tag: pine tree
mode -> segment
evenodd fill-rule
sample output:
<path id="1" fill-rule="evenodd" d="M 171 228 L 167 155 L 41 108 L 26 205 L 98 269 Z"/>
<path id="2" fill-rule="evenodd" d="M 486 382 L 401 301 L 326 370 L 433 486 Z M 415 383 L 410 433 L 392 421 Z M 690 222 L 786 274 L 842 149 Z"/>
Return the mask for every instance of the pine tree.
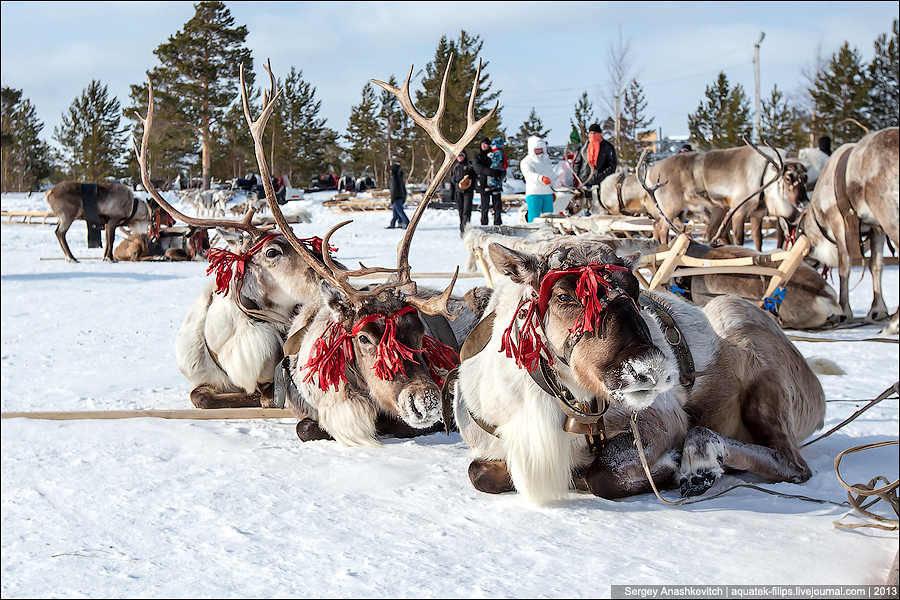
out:
<path id="1" fill-rule="evenodd" d="M 2 86 L 2 116 L 0 116 L 0 152 L 2 167 L 0 171 L 2 182 L 0 188 L 4 191 L 22 191 L 36 189 L 40 181 L 51 174 L 52 164 L 51 148 L 39 136 L 45 125 L 37 118 L 36 109 L 29 99 L 22 97 L 22 90 Z"/>
<path id="2" fill-rule="evenodd" d="M 292 66 L 283 86 L 283 100 L 278 103 L 282 106 L 281 117 L 283 121 L 280 132 L 281 138 L 280 146 L 282 154 L 281 162 L 282 166 L 281 172 L 288 175 L 289 180 L 296 186 L 300 182 L 304 182 L 324 168 L 338 168 L 336 149 L 338 133 L 326 126 L 326 119 L 319 116 L 322 102 L 316 98 L 317 88 L 303 78 L 303 73 Z"/>
<path id="3" fill-rule="evenodd" d="M 532 108 L 528 117 L 522 124 L 517 133 L 509 138 L 508 145 L 505 149 L 507 158 L 520 160 L 526 156 L 527 152 L 527 141 L 530 136 L 537 136 L 541 138 L 546 139 L 550 131 L 549 129 L 545 129 L 541 119 L 537 114 L 535 108 Z"/>
<path id="4" fill-rule="evenodd" d="M 778 148 L 794 151 L 804 146 L 808 137 L 802 125 L 804 119 L 801 111 L 792 105 L 778 88 L 776 84 L 773 88 L 769 98 L 762 101 L 760 137 Z"/>
<path id="5" fill-rule="evenodd" d="M 155 179 L 170 181 L 196 161 L 197 147 L 197 139 L 192 128 L 186 127 L 177 123 L 177 111 L 165 81 L 155 78 L 153 82 L 154 92 L 154 116 L 153 127 L 150 133 L 148 156 L 148 170 Z M 143 134 L 143 128 L 135 113 L 145 115 L 147 111 L 147 84 L 145 80 L 142 84 L 130 85 L 129 106 L 123 109 L 123 116 L 133 121 L 132 135 L 139 143 Z M 141 177 L 136 158 L 130 150 L 127 154 L 127 171 L 132 181 L 140 181 Z"/>
<path id="6" fill-rule="evenodd" d="M 121 127 L 121 106 L 117 98 L 109 96 L 108 87 L 95 79 L 88 85 L 63 114 L 61 124 L 55 129 L 54 137 L 64 151 L 64 159 L 72 176 L 78 179 L 96 182 L 119 174 L 125 149 L 125 133 L 128 129 Z"/>
<path id="7" fill-rule="evenodd" d="M 448 79 L 446 95 L 446 107 L 442 124 L 442 131 L 445 137 L 453 141 L 457 140 L 466 129 L 466 110 L 483 43 L 479 36 L 469 34 L 464 29 L 457 40 L 449 40 L 445 34 L 440 38 L 432 61 L 425 66 L 421 80 L 422 89 L 416 92 L 416 105 L 423 114 L 430 116 L 434 114 L 438 105 L 442 78 L 451 54 L 453 59 Z M 434 168 L 443 160 L 443 154 L 420 128 L 416 128 L 415 138 L 417 161 L 423 164 L 425 178 L 430 177 Z M 488 112 L 500 94 L 500 90 L 491 91 L 491 84 L 487 69 L 489 62 L 485 61 L 482 65 L 474 111 L 476 119 Z M 501 112 L 499 107 L 493 118 L 483 128 L 479 137 L 473 141 L 470 152 L 475 150 L 481 137 L 493 137 L 506 135 L 501 126 Z"/>
<path id="8" fill-rule="evenodd" d="M 237 98 L 239 67 L 243 64 L 248 85 L 253 83 L 252 54 L 244 45 L 249 30 L 244 26 L 235 26 L 235 21 L 225 3 L 216 1 L 195 3 L 195 14 L 182 28 L 154 51 L 162 64 L 151 75 L 155 86 L 161 82 L 173 110 L 173 124 L 195 132 L 200 142 L 203 188 L 208 190 L 211 176 L 213 130 Z"/>
<path id="9" fill-rule="evenodd" d="M 882 129 L 888 127 L 900 125 L 900 84 L 897 79 L 900 74 L 900 58 L 898 58 L 898 19 L 894 19 L 892 26 L 892 36 L 889 40 L 887 34 L 882 34 L 874 41 L 874 56 L 872 61 L 869 65 L 868 75 L 872 86 L 869 96 L 869 105 L 868 109 L 870 124 L 874 129 Z"/>
<path id="10" fill-rule="evenodd" d="M 368 167 L 373 178 L 377 171 L 376 164 L 378 157 L 378 145 L 383 136 L 378 118 L 379 105 L 374 86 L 367 82 L 362 89 L 360 103 L 352 107 L 345 138 L 348 143 L 348 150 L 358 176 Z"/>
<path id="11" fill-rule="evenodd" d="M 856 119 L 865 125 L 869 124 L 867 109 L 871 84 L 866 75 L 866 68 L 857 49 L 850 47 L 849 43 L 844 42 L 838 51 L 834 53 L 824 69 L 818 73 L 812 87 L 809 91 L 815 104 L 820 129 L 831 135 L 835 147 L 846 142 L 856 142 L 863 134 L 856 125 L 843 121 L 848 118 Z"/>
<path id="12" fill-rule="evenodd" d="M 749 139 L 751 132 L 750 105 L 742 86 L 738 84 L 731 88 L 724 72 L 720 72 L 715 82 L 705 88 L 705 98 L 698 106 L 696 112 L 688 115 L 688 125 L 691 138 L 700 149 L 726 148 L 743 145 L 743 136 Z"/>
<path id="13" fill-rule="evenodd" d="M 574 106 L 574 113 L 570 121 L 572 128 L 577 132 L 579 140 L 575 143 L 582 143 L 587 140 L 588 127 L 594 122 L 594 118 L 593 105 L 589 98 L 588 92 L 584 91 Z M 574 139 L 570 134 L 570 139 Z"/>
<path id="14" fill-rule="evenodd" d="M 651 131 L 651 126 L 654 119 L 646 115 L 648 104 L 642 87 L 636 79 L 632 79 L 624 93 L 620 127 L 622 135 L 621 146 L 619 161 L 623 164 L 635 165 L 642 150 L 650 145 L 650 142 L 642 141 L 641 137 Z"/>

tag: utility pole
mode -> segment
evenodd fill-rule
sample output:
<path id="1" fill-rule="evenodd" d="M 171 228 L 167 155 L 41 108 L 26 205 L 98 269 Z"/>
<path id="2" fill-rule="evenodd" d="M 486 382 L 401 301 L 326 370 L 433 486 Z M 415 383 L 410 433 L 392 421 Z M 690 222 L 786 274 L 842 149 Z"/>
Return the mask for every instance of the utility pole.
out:
<path id="1" fill-rule="evenodd" d="M 754 138 L 759 143 L 760 139 L 761 105 L 760 73 L 759 48 L 765 37 L 765 33 L 761 32 L 759 40 L 754 46 L 754 59 L 755 91 L 755 108 L 754 131 Z"/>

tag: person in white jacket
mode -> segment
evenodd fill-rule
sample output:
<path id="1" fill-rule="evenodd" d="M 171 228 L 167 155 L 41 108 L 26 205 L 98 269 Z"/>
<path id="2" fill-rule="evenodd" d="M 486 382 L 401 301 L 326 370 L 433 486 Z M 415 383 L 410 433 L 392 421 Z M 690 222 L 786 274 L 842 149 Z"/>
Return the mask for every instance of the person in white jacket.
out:
<path id="1" fill-rule="evenodd" d="M 547 145 L 546 141 L 536 136 L 530 136 L 527 141 L 528 154 L 520 161 L 520 170 L 525 180 L 526 186 L 527 221 L 532 222 L 534 218 L 545 213 L 553 213 L 554 196 L 551 184 L 555 174 L 547 153 Z"/>

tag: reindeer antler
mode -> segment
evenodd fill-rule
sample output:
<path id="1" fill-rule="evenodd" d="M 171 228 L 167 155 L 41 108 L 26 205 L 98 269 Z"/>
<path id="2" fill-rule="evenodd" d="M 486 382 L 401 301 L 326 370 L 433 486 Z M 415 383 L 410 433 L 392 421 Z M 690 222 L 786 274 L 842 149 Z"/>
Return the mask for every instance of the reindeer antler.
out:
<path id="1" fill-rule="evenodd" d="M 646 157 L 649 151 L 646 147 L 640 155 L 636 170 L 636 176 L 641 185 L 653 201 L 661 217 L 665 220 L 669 227 L 674 233 L 677 236 L 685 232 L 676 227 L 662 209 L 655 195 L 655 191 L 667 184 L 668 181 L 661 183 L 657 175 L 657 182 L 652 187 L 648 187 L 646 183 L 646 179 L 649 172 L 649 167 L 646 163 Z"/>
<path id="2" fill-rule="evenodd" d="M 145 188 L 159 205 L 174 218 L 190 225 L 200 227 L 220 227 L 240 230 L 255 235 L 270 230 L 272 226 L 255 227 L 251 222 L 256 209 L 251 206 L 240 221 L 191 217 L 180 212 L 165 200 L 158 192 L 150 179 L 147 164 L 146 155 L 149 144 L 149 137 L 153 119 L 154 109 L 154 96 L 152 83 L 148 74 L 148 102 L 147 117 L 142 117 L 136 110 L 135 113 L 144 128 L 141 143 L 139 148 L 136 140 L 132 138 L 133 146 L 140 168 L 142 182 Z"/>
<path id="3" fill-rule="evenodd" d="M 403 86 L 399 88 L 379 80 L 371 81 L 396 97 L 404 111 L 411 119 L 425 131 L 436 145 L 443 150 L 445 157 L 441 166 L 429 185 L 420 204 L 417 208 L 407 227 L 406 232 L 398 247 L 398 281 L 412 294 L 405 300 L 426 312 L 434 310 L 451 316 L 447 310 L 446 304 L 456 280 L 456 276 L 442 295 L 427 300 L 416 297 L 416 284 L 411 278 L 411 271 L 408 259 L 411 242 L 417 226 L 429 202 L 458 155 L 477 135 L 484 126 L 495 114 L 499 106 L 498 100 L 488 113 L 480 119 L 475 120 L 474 109 L 482 66 L 480 59 L 468 102 L 466 118 L 466 130 L 455 143 L 451 143 L 441 132 L 441 123 L 446 105 L 446 86 L 453 57 L 449 56 L 442 80 L 438 106 L 434 116 L 428 118 L 421 114 L 414 105 L 410 93 L 410 83 L 414 67 L 411 65 Z M 435 307 L 442 304 L 440 311 Z"/>
<path id="4" fill-rule="evenodd" d="M 769 156 L 760 150 L 751 140 L 744 136 L 742 139 L 768 162 L 776 170 L 776 175 L 770 181 L 766 182 L 759 188 L 733 207 L 725 216 L 721 222 L 713 238 L 707 241 L 711 244 L 720 239 L 736 211 L 747 202 L 762 192 L 781 178 L 784 174 L 785 165 L 780 153 L 771 143 L 766 140 L 762 140 L 775 154 L 778 159 L 778 164 Z"/>
<path id="5" fill-rule="evenodd" d="M 351 221 L 346 221 L 335 226 L 325 236 L 322 243 L 322 262 L 317 258 L 296 236 L 285 218 L 277 201 L 271 179 L 262 140 L 264 131 L 280 93 L 276 89 L 276 81 L 271 69 L 271 65 L 269 61 L 263 65 L 270 78 L 270 89 L 264 92 L 264 105 L 259 117 L 254 121 L 250 113 L 249 99 L 242 64 L 240 70 L 241 95 L 244 115 L 250 129 L 268 206 L 279 228 L 289 242 L 313 271 L 338 289 L 354 304 L 359 304 L 367 297 L 376 296 L 385 290 L 401 286 L 400 282 L 388 282 L 365 291 L 357 289 L 348 282 L 351 277 L 376 273 L 393 273 L 397 270 L 377 267 L 368 268 L 361 265 L 362 269 L 350 271 L 342 268 L 334 262 L 331 256 L 329 241 L 334 232 Z"/>

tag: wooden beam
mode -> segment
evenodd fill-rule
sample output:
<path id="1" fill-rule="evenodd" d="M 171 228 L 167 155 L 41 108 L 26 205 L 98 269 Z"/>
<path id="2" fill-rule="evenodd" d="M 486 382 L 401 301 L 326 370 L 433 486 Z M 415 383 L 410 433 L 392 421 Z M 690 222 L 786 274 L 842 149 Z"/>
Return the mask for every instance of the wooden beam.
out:
<path id="1" fill-rule="evenodd" d="M 5 412 L 0 415 L 3 419 L 21 418 L 47 420 L 99 420 L 141 418 L 179 419 L 198 420 L 251 419 L 279 419 L 296 418 L 291 410 L 279 408 L 238 408 L 236 409 L 205 409 L 139 410 L 55 411 L 33 412 Z"/>
<path id="2" fill-rule="evenodd" d="M 679 264 L 690 243 L 690 238 L 685 234 L 680 234 L 676 239 L 659 268 L 654 275 L 649 287 L 650 291 L 658 288 L 661 284 L 670 279 L 672 273 Z"/>

